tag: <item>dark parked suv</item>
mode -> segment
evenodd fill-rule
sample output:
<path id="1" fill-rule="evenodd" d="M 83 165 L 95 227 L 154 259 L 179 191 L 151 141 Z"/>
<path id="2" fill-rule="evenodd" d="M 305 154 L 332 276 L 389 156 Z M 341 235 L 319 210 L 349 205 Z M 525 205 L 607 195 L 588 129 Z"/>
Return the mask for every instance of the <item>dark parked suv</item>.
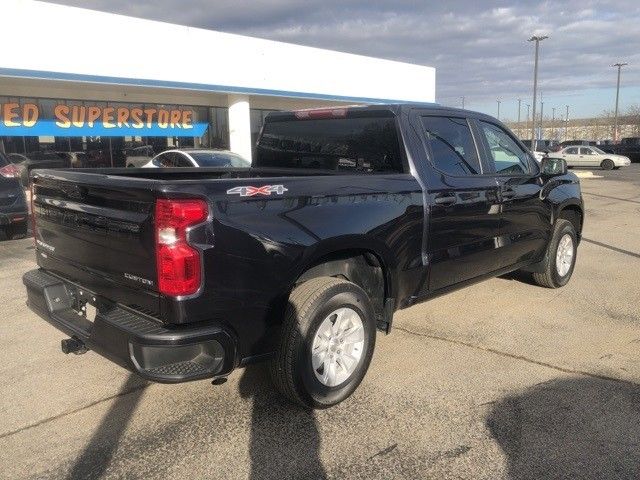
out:
<path id="1" fill-rule="evenodd" d="M 5 154 L 0 151 L 0 227 L 8 239 L 26 235 L 28 222 L 28 208 L 25 193 L 20 180 L 20 170 L 8 160 Z"/>

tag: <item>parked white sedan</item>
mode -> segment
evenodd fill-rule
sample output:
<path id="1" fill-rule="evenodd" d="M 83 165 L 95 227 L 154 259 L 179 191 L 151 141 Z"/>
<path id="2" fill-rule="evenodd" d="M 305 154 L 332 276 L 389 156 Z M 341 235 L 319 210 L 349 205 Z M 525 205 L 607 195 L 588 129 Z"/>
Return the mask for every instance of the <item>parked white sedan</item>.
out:
<path id="1" fill-rule="evenodd" d="M 187 149 L 174 149 L 165 151 L 159 154 L 142 166 L 144 168 L 156 168 L 195 167 L 213 167 L 236 168 L 247 168 L 251 166 L 251 162 L 239 155 L 228 150 L 206 149 Z"/>
<path id="2" fill-rule="evenodd" d="M 607 153 L 594 146 L 569 146 L 561 150 L 549 155 L 565 159 L 569 167 L 589 167 L 598 166 L 606 170 L 616 169 L 625 166 L 629 166 L 631 162 L 629 158 L 624 156 Z"/>

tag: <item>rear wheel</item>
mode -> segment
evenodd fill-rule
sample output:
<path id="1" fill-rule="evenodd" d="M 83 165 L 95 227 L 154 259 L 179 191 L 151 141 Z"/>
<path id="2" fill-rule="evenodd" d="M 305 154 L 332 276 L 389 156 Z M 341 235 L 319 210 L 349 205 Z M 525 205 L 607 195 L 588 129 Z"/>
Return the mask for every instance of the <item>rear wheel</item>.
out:
<path id="1" fill-rule="evenodd" d="M 601 168 L 605 170 L 612 170 L 615 166 L 615 165 L 613 161 L 609 159 L 604 159 L 601 164 Z"/>
<path id="2" fill-rule="evenodd" d="M 362 380 L 368 368 L 375 346 L 375 317 L 370 300 L 363 290 L 351 282 L 331 277 L 321 277 L 309 280 L 300 285 L 291 293 L 282 329 L 281 337 L 275 358 L 271 361 L 270 372 L 275 385 L 282 394 L 292 401 L 309 408 L 327 408 L 344 400 L 352 394 Z"/>
<path id="3" fill-rule="evenodd" d="M 545 256 L 545 267 L 543 272 L 539 273 L 533 273 L 534 280 L 538 285 L 550 288 L 558 288 L 566 285 L 571 277 L 575 266 L 577 251 L 577 234 L 574 226 L 570 221 L 561 218 L 557 220 L 554 230 L 553 236 L 547 248 L 547 252 Z"/>

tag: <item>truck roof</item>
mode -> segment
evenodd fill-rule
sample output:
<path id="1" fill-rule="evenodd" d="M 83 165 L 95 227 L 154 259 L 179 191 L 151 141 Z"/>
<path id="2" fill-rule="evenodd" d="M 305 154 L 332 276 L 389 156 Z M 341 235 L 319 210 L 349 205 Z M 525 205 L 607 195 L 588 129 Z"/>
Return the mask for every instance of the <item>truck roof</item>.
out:
<path id="1" fill-rule="evenodd" d="M 413 109 L 418 109 L 436 112 L 445 115 L 462 115 L 469 117 L 484 119 L 496 120 L 495 118 L 480 112 L 464 109 L 444 106 L 434 103 L 394 103 L 390 104 L 352 105 L 329 107 L 325 107 L 286 111 L 271 112 L 267 116 L 267 120 L 276 121 L 295 118 L 301 120 L 305 119 L 336 118 L 354 116 L 359 116 L 363 114 L 386 114 L 390 113 L 397 115 L 407 112 Z"/>

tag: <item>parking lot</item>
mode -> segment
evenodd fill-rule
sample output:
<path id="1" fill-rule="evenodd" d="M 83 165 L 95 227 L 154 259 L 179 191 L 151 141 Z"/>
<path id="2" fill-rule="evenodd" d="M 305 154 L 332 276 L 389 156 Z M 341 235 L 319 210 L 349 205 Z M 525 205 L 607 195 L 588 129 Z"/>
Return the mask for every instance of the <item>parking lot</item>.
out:
<path id="1" fill-rule="evenodd" d="M 235 371 L 223 386 L 202 381 L 179 385 L 148 384 L 93 353 L 65 356 L 59 351 L 63 335 L 27 310 L 21 276 L 34 265 L 33 239 L 0 242 L 0 353 L 2 401 L 0 408 L 0 476 L 4 478 L 276 478 L 638 478 L 640 464 L 640 163 L 629 168 L 616 171 L 581 173 L 587 216 L 574 276 L 568 286 L 554 291 L 538 287 L 516 274 L 494 279 L 397 313 L 391 336 L 379 335 L 373 361 L 362 385 L 350 399 L 329 410 L 308 412 L 285 402 L 273 391 L 262 366 Z"/>

